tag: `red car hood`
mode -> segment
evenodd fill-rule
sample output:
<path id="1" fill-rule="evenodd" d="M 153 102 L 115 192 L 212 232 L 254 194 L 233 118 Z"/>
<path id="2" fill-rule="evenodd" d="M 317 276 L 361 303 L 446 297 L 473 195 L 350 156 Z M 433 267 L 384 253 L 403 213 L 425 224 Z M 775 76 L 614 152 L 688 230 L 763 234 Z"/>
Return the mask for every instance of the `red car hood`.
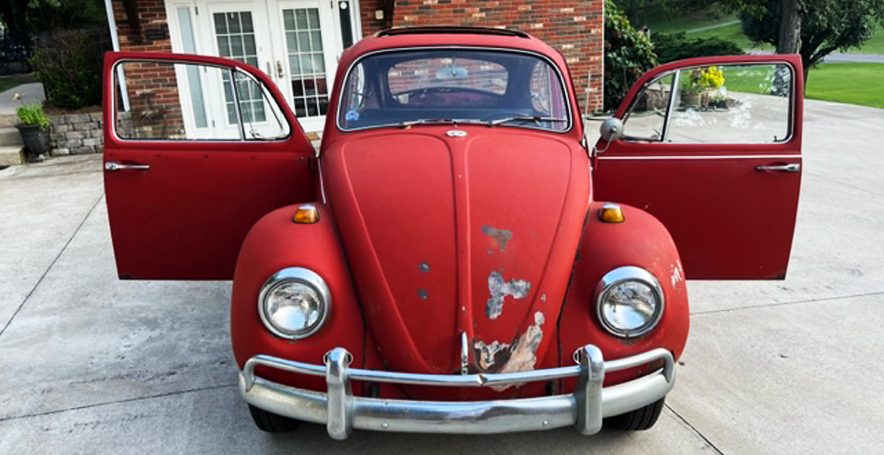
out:
<path id="1" fill-rule="evenodd" d="M 464 127 L 465 137 L 449 137 L 450 126 L 421 126 L 409 131 L 396 130 L 365 133 L 328 144 L 323 157 L 323 177 L 362 306 L 371 331 L 390 370 L 446 374 L 461 372 L 462 332 L 467 336 L 470 372 L 502 372 L 534 369 L 554 339 L 557 320 L 574 257 L 589 197 L 588 171 L 585 151 L 555 135 L 506 127 Z"/>

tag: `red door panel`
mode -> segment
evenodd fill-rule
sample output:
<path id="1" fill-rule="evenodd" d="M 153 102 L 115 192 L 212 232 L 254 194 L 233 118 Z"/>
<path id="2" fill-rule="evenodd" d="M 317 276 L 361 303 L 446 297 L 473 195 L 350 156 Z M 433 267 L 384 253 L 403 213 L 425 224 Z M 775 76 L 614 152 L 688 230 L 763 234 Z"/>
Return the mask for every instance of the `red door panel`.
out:
<path id="1" fill-rule="evenodd" d="M 740 56 L 691 59 L 661 66 L 644 75 L 631 90 L 614 116 L 623 118 L 633 98 L 639 94 L 645 83 L 675 69 L 699 66 L 772 62 L 788 64 L 792 68 L 791 105 L 789 110 L 791 134 L 786 141 L 754 144 L 726 143 L 685 143 L 644 140 L 616 139 L 609 144 L 600 139 L 597 150 L 601 150 L 594 172 L 594 192 L 596 200 L 619 202 L 642 208 L 660 219 L 672 234 L 679 251 L 687 277 L 695 279 L 783 279 L 787 269 L 796 217 L 801 173 L 802 72 L 800 58 L 789 55 L 771 56 Z"/>
<path id="2" fill-rule="evenodd" d="M 138 279 L 231 279 L 241 243 L 251 226 L 266 213 L 282 206 L 316 199 L 316 179 L 313 167 L 314 151 L 277 89 L 260 71 L 235 61 L 209 57 L 154 53 L 109 53 L 105 60 L 104 140 L 105 190 L 118 273 L 121 278 Z M 112 74 L 116 62 L 124 59 L 128 61 L 160 61 L 178 63 L 208 64 L 223 68 L 240 68 L 265 85 L 289 126 L 289 137 L 277 140 L 186 140 L 141 138 L 121 139 L 115 128 L 114 105 L 121 103 Z M 127 77 L 130 94 L 137 81 L 132 77 Z M 130 101 L 133 105 L 131 117 L 140 115 L 134 101 Z"/>

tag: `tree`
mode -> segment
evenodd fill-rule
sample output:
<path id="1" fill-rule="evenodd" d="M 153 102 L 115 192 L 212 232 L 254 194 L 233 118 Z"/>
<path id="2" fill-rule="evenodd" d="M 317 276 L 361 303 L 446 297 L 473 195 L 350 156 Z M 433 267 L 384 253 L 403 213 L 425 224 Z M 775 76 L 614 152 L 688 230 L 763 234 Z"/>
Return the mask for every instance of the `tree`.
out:
<path id="1" fill-rule="evenodd" d="M 782 13 L 781 14 L 779 24 L 779 32 L 776 47 L 776 53 L 796 53 L 799 49 L 800 34 L 801 24 L 799 12 L 799 0 L 781 0 L 780 8 Z"/>
<path id="2" fill-rule="evenodd" d="M 843 51 L 859 46 L 872 37 L 877 23 L 884 24 L 884 0 L 802 0 L 798 14 L 801 25 L 800 30 L 800 44 L 798 48 L 804 67 L 804 75 L 806 81 L 809 69 L 818 63 L 825 56 L 837 50 Z M 752 40 L 777 45 L 780 36 L 781 12 L 781 0 L 759 0 L 759 9 L 740 13 L 743 33 Z"/>
<path id="3" fill-rule="evenodd" d="M 0 22 L 4 23 L 8 29 L 22 31 L 35 35 L 41 32 L 63 29 L 75 29 L 106 25 L 106 17 L 103 0 L 1 0 L 0 5 Z"/>
<path id="4" fill-rule="evenodd" d="M 611 0 L 606 0 L 605 7 L 604 30 L 604 100 L 605 110 L 615 110 L 633 83 L 647 70 L 657 65 L 657 59 L 650 41 L 645 35 L 635 30 L 623 13 Z"/>
<path id="5" fill-rule="evenodd" d="M 671 15 L 688 13 L 704 8 L 716 5 L 730 12 L 738 12 L 743 16 L 759 17 L 765 15 L 773 2 L 765 0 L 660 0 L 665 10 Z M 775 45 L 778 53 L 798 53 L 801 22 L 799 12 L 801 0 L 780 0 L 778 11 L 785 11 L 786 14 L 775 16 L 780 19 L 777 23 L 770 22 L 767 26 L 772 26 L 771 31 L 776 30 L 776 40 L 769 42 Z"/>

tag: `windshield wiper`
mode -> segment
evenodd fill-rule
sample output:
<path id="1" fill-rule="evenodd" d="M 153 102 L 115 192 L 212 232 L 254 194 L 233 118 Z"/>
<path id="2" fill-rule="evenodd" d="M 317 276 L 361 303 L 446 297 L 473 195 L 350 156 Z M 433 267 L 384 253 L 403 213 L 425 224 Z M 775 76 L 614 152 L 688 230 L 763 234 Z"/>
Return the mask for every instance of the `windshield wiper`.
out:
<path id="1" fill-rule="evenodd" d="M 455 125 L 460 123 L 464 124 L 468 124 L 485 123 L 479 120 L 471 119 L 463 119 L 441 118 L 437 118 L 435 119 L 423 119 L 404 121 L 401 122 L 397 125 L 401 128 L 409 127 L 414 125 L 425 124 L 451 124 Z"/>
<path id="2" fill-rule="evenodd" d="M 494 126 L 506 123 L 512 121 L 518 121 L 522 120 L 527 121 L 533 121 L 539 126 L 540 122 L 568 122 L 568 119 L 564 118 L 548 117 L 535 116 L 525 115 L 515 115 L 500 119 L 488 121 L 484 122 L 489 126 Z"/>

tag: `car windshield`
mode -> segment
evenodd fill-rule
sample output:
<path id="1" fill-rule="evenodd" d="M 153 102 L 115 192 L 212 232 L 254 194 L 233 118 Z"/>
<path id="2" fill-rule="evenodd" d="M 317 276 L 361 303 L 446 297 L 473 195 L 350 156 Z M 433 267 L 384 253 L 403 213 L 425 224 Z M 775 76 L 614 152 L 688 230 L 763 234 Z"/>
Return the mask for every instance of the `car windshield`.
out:
<path id="1" fill-rule="evenodd" d="M 545 59 L 526 53 L 461 49 L 432 49 L 415 51 L 391 51 L 371 55 L 358 60 L 349 70 L 338 111 L 338 125 L 343 131 L 383 126 L 405 127 L 422 124 L 449 123 L 458 124 L 479 123 L 491 126 L 513 126 L 561 131 L 569 130 L 571 121 L 564 95 L 564 86 L 558 71 Z"/>

